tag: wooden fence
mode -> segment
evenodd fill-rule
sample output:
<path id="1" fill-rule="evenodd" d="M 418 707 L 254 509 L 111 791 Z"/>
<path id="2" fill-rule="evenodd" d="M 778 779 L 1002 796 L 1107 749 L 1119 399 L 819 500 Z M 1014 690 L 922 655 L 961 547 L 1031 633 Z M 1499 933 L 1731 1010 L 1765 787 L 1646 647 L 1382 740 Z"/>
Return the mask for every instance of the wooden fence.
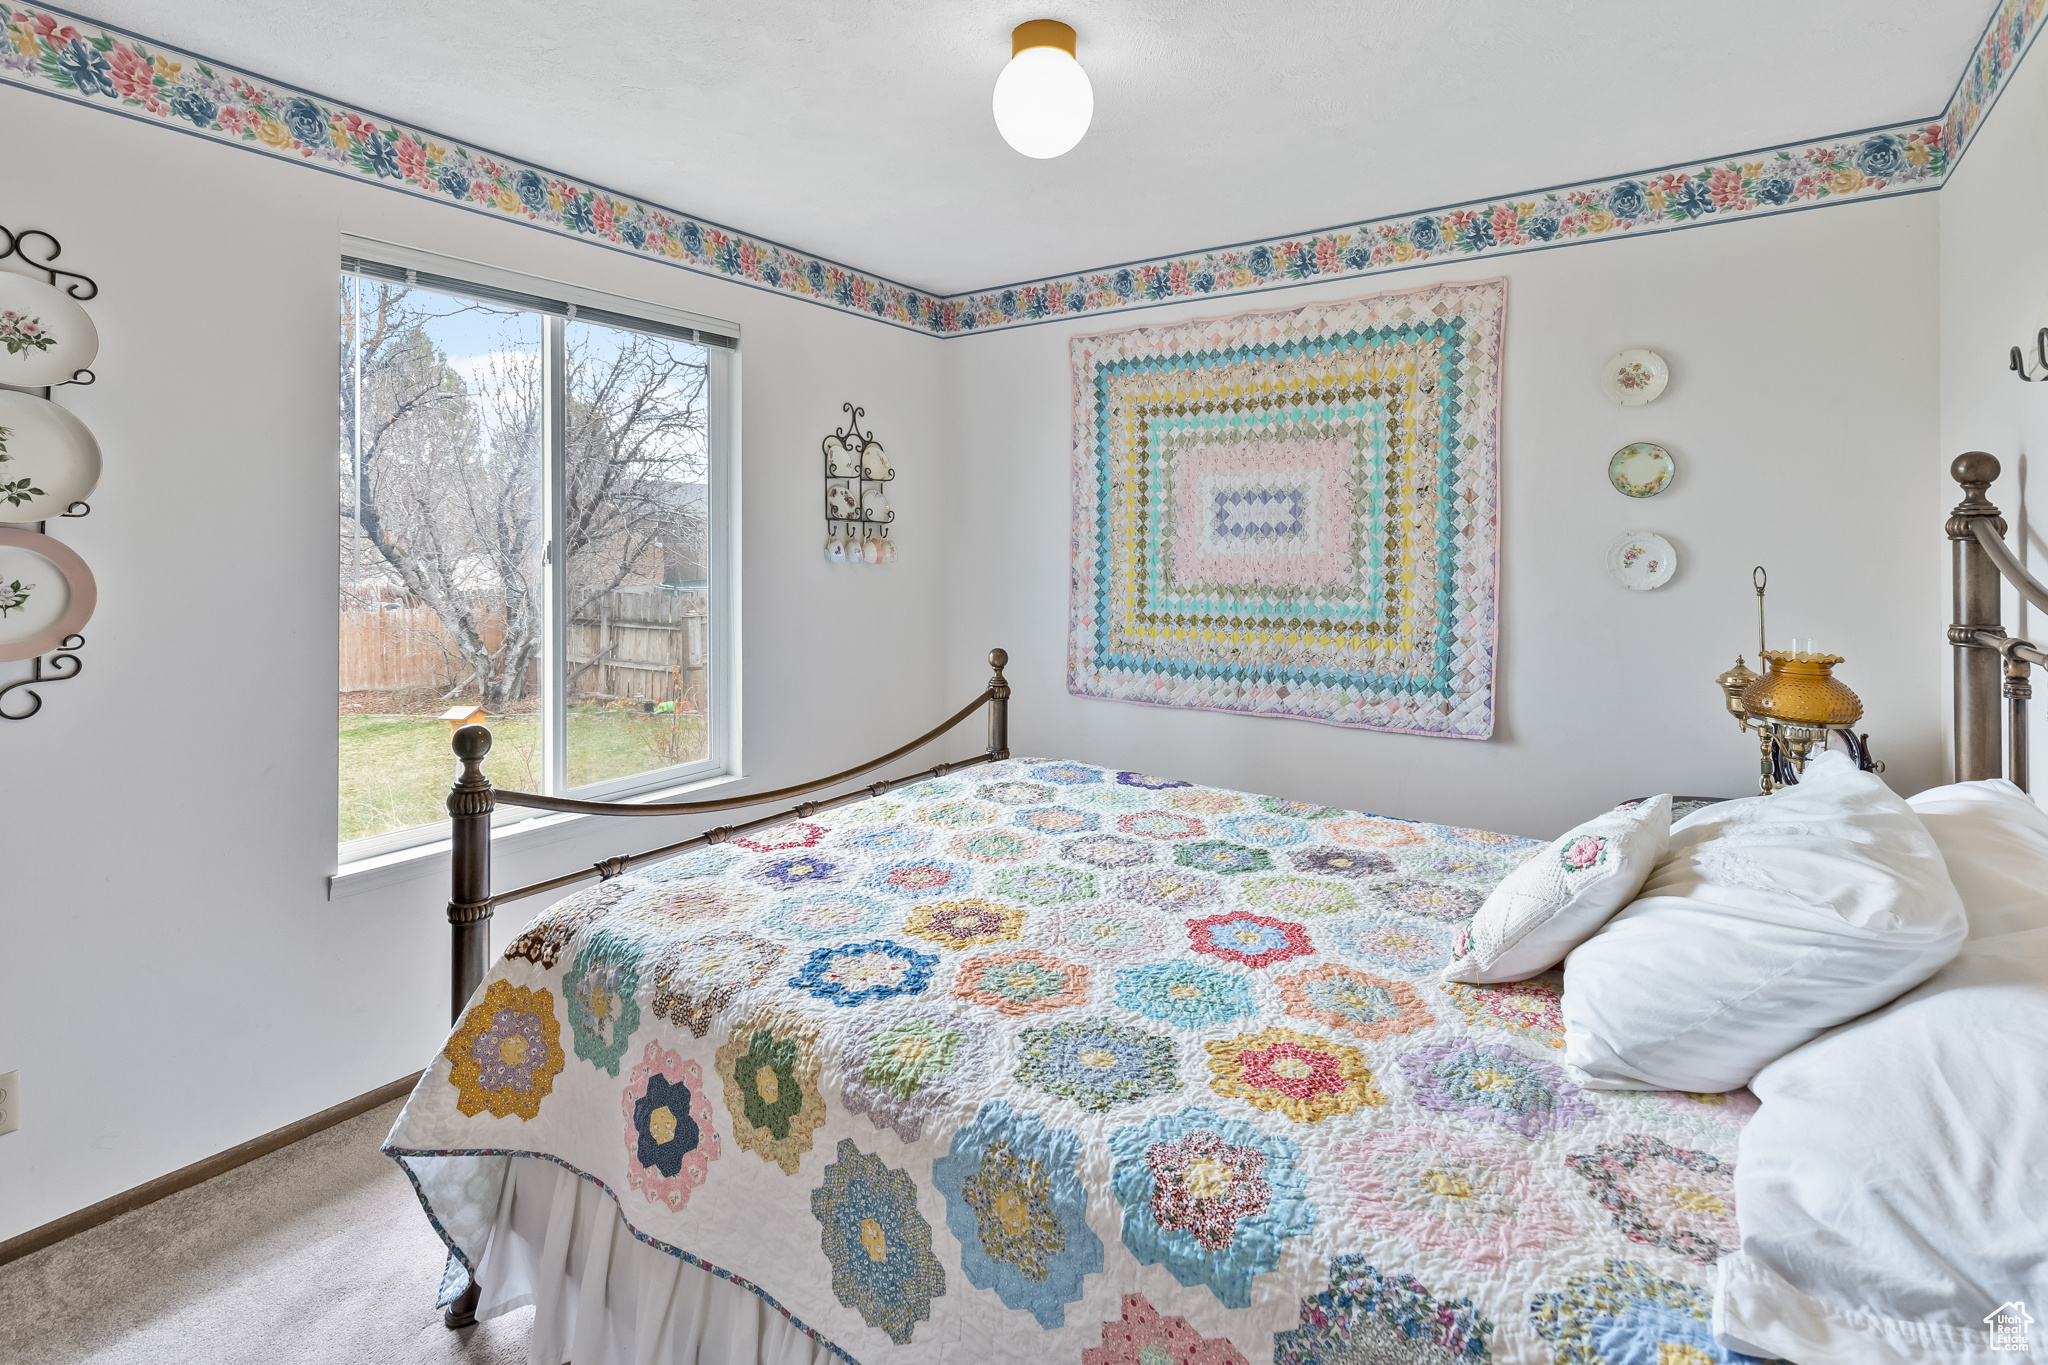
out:
<path id="1" fill-rule="evenodd" d="M 708 661 L 707 596 L 703 590 L 644 585 L 613 590 L 567 624 L 567 648 L 573 698 L 672 701 L 684 697 L 699 711 L 705 706 L 705 669 Z M 342 612 L 340 638 L 340 691 L 349 692 L 449 691 L 467 680 L 467 669 L 439 617 L 429 608 Z M 486 616 L 481 624 L 487 645 L 495 650 L 503 640 L 502 620 Z"/>
<path id="2" fill-rule="evenodd" d="M 436 613 L 426 608 L 403 608 L 390 610 L 342 612 L 340 627 L 340 691 L 398 691 L 428 689 L 445 692 L 466 678 L 468 672 L 456 647 Z M 485 641 L 494 650 L 503 640 L 501 620 L 487 618 L 481 623 Z"/>
<path id="3" fill-rule="evenodd" d="M 567 654 L 572 676 L 571 695 L 672 702 L 686 696 L 693 708 L 703 710 L 705 669 L 708 659 L 707 594 L 699 589 L 677 589 L 655 584 L 614 589 L 567 624 Z"/>

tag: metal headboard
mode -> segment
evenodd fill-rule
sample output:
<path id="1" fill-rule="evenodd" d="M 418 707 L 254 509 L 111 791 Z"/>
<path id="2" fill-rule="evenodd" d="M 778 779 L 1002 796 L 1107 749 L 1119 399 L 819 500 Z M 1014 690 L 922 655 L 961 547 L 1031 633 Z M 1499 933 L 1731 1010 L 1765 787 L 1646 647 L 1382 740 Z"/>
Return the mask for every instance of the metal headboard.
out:
<path id="1" fill-rule="evenodd" d="M 2002 470 L 1997 459 L 1986 452 L 1968 452 L 1953 460 L 1950 473 L 1964 491 L 1964 499 L 1952 512 L 1945 526 L 1952 545 L 1953 618 L 1947 635 L 1954 650 L 1954 781 L 1968 781 L 2005 776 L 2023 789 L 2029 788 L 2028 703 L 2031 697 L 2030 666 L 2048 663 L 2048 655 L 2029 641 L 2007 635 L 2001 623 L 2001 580 L 2035 607 L 2048 612 L 2048 587 L 2028 571 L 2004 540 L 2008 523 L 1984 494 Z M 2006 752 L 2001 772 L 2001 728 Z"/>

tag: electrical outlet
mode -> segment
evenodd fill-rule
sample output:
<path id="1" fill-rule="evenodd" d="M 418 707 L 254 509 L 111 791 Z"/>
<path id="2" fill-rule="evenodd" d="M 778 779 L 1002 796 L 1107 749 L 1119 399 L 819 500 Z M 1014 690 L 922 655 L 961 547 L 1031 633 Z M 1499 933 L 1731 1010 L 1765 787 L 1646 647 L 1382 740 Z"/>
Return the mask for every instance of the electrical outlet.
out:
<path id="1" fill-rule="evenodd" d="M 18 1070 L 0 1074 L 0 1136 L 18 1130 L 20 1119 L 20 1074 Z"/>

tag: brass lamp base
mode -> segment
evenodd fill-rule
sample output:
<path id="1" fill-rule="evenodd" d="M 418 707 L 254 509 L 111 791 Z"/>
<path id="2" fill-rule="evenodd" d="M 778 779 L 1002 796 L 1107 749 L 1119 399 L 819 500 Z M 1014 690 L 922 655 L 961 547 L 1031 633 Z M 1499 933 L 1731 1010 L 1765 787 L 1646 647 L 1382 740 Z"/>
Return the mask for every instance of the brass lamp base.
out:
<path id="1" fill-rule="evenodd" d="M 1760 755 L 1760 793 L 1767 795 L 1783 786 L 1793 784 L 1814 752 L 1826 748 L 1828 735 L 1833 727 L 1785 721 L 1754 715 L 1748 719 L 1758 735 Z"/>

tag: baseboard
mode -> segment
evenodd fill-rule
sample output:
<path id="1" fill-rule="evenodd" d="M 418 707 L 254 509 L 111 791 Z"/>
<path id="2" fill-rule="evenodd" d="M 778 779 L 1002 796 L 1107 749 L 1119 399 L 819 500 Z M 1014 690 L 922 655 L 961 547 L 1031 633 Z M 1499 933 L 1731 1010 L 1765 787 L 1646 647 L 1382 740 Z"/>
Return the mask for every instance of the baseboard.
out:
<path id="1" fill-rule="evenodd" d="M 0 1266 L 12 1262 L 102 1223 L 200 1183 L 408 1094 L 423 1073 L 415 1073 L 268 1133 L 8 1239 L 0 1242 Z"/>

